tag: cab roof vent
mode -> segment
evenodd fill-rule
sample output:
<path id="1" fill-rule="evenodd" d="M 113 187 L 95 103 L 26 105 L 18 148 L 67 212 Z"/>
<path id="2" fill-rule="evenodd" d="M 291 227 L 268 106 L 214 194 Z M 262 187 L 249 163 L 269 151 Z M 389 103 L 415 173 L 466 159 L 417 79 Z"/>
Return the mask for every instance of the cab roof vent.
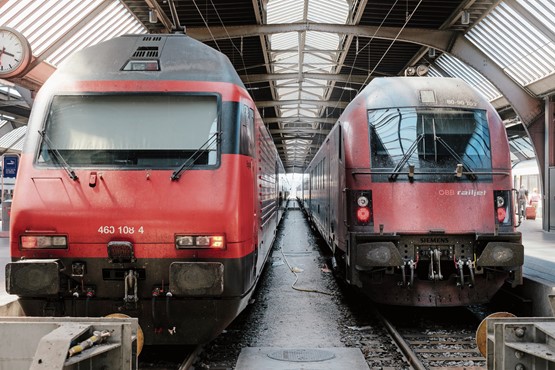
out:
<path id="1" fill-rule="evenodd" d="M 158 47 L 150 47 L 142 46 L 137 48 L 137 50 L 133 53 L 132 58 L 158 58 L 159 56 L 159 52 Z"/>
<path id="2" fill-rule="evenodd" d="M 160 36 L 144 36 L 142 41 L 151 42 L 161 41 L 162 37 Z"/>

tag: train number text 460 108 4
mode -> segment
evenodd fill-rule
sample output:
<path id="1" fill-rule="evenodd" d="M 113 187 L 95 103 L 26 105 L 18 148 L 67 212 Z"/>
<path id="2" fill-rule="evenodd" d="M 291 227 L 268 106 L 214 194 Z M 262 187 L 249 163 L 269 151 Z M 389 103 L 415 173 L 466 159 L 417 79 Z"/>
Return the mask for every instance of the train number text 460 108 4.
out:
<path id="1" fill-rule="evenodd" d="M 130 226 L 126 226 L 100 226 L 97 231 L 101 234 L 117 234 L 115 233 L 128 235 L 138 233 L 143 234 L 144 230 L 143 226 L 138 227 Z"/>

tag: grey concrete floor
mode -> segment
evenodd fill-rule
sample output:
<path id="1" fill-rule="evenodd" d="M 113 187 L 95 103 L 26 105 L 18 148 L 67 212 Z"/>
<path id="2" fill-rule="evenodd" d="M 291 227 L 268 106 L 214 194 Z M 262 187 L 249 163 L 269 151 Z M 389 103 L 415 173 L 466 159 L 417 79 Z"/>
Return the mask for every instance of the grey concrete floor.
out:
<path id="1" fill-rule="evenodd" d="M 342 347 L 337 319 L 341 316 L 332 296 L 324 293 L 332 293 L 335 288 L 331 272 L 326 268 L 315 239 L 302 212 L 298 209 L 289 209 L 281 227 L 281 236 L 277 238 L 268 266 L 271 281 L 271 290 L 261 296 L 267 308 L 259 319 L 259 334 L 251 345 L 253 347 L 313 348 L 322 347 Z"/>

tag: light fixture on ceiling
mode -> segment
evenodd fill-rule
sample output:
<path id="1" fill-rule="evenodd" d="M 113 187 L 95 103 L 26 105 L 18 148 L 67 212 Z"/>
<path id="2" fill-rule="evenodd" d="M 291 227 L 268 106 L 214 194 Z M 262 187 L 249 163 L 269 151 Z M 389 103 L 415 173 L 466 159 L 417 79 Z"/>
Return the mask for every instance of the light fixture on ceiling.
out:
<path id="1" fill-rule="evenodd" d="M 416 69 L 416 74 L 419 76 L 425 76 L 427 75 L 429 71 L 429 67 L 427 65 L 421 64 L 422 65 L 418 65 Z"/>
<path id="2" fill-rule="evenodd" d="M 149 23 L 150 23 L 154 24 L 158 22 L 157 14 L 156 10 L 152 9 L 150 9 L 149 12 Z"/>
<path id="3" fill-rule="evenodd" d="M 416 74 L 416 70 L 415 67 L 411 67 L 413 66 L 409 67 L 405 70 L 405 76 L 414 76 Z"/>
<path id="4" fill-rule="evenodd" d="M 470 22 L 470 12 L 468 10 L 464 10 L 462 13 L 461 18 L 461 24 L 466 25 L 468 25 Z"/>
<path id="5" fill-rule="evenodd" d="M 405 76 L 425 76 L 427 75 L 429 71 L 429 67 L 427 65 L 421 64 L 415 67 L 413 66 L 407 68 L 405 71 Z"/>
<path id="6" fill-rule="evenodd" d="M 429 48 L 428 51 L 428 57 L 433 58 L 436 56 L 436 50 L 433 48 Z"/>

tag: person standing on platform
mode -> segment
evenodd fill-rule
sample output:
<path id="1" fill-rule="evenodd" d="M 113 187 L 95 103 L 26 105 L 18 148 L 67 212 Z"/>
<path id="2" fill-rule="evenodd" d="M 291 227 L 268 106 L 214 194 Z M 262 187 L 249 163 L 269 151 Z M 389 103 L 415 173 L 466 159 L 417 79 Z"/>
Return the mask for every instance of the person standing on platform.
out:
<path id="1" fill-rule="evenodd" d="M 534 188 L 530 196 L 529 200 L 529 204 L 537 210 L 539 204 L 540 198 L 540 196 L 537 188 Z"/>
<path id="2" fill-rule="evenodd" d="M 525 217 L 525 212 L 526 206 L 528 202 L 528 192 L 524 185 L 521 185 L 521 186 L 518 192 L 518 212 L 519 216 Z"/>

